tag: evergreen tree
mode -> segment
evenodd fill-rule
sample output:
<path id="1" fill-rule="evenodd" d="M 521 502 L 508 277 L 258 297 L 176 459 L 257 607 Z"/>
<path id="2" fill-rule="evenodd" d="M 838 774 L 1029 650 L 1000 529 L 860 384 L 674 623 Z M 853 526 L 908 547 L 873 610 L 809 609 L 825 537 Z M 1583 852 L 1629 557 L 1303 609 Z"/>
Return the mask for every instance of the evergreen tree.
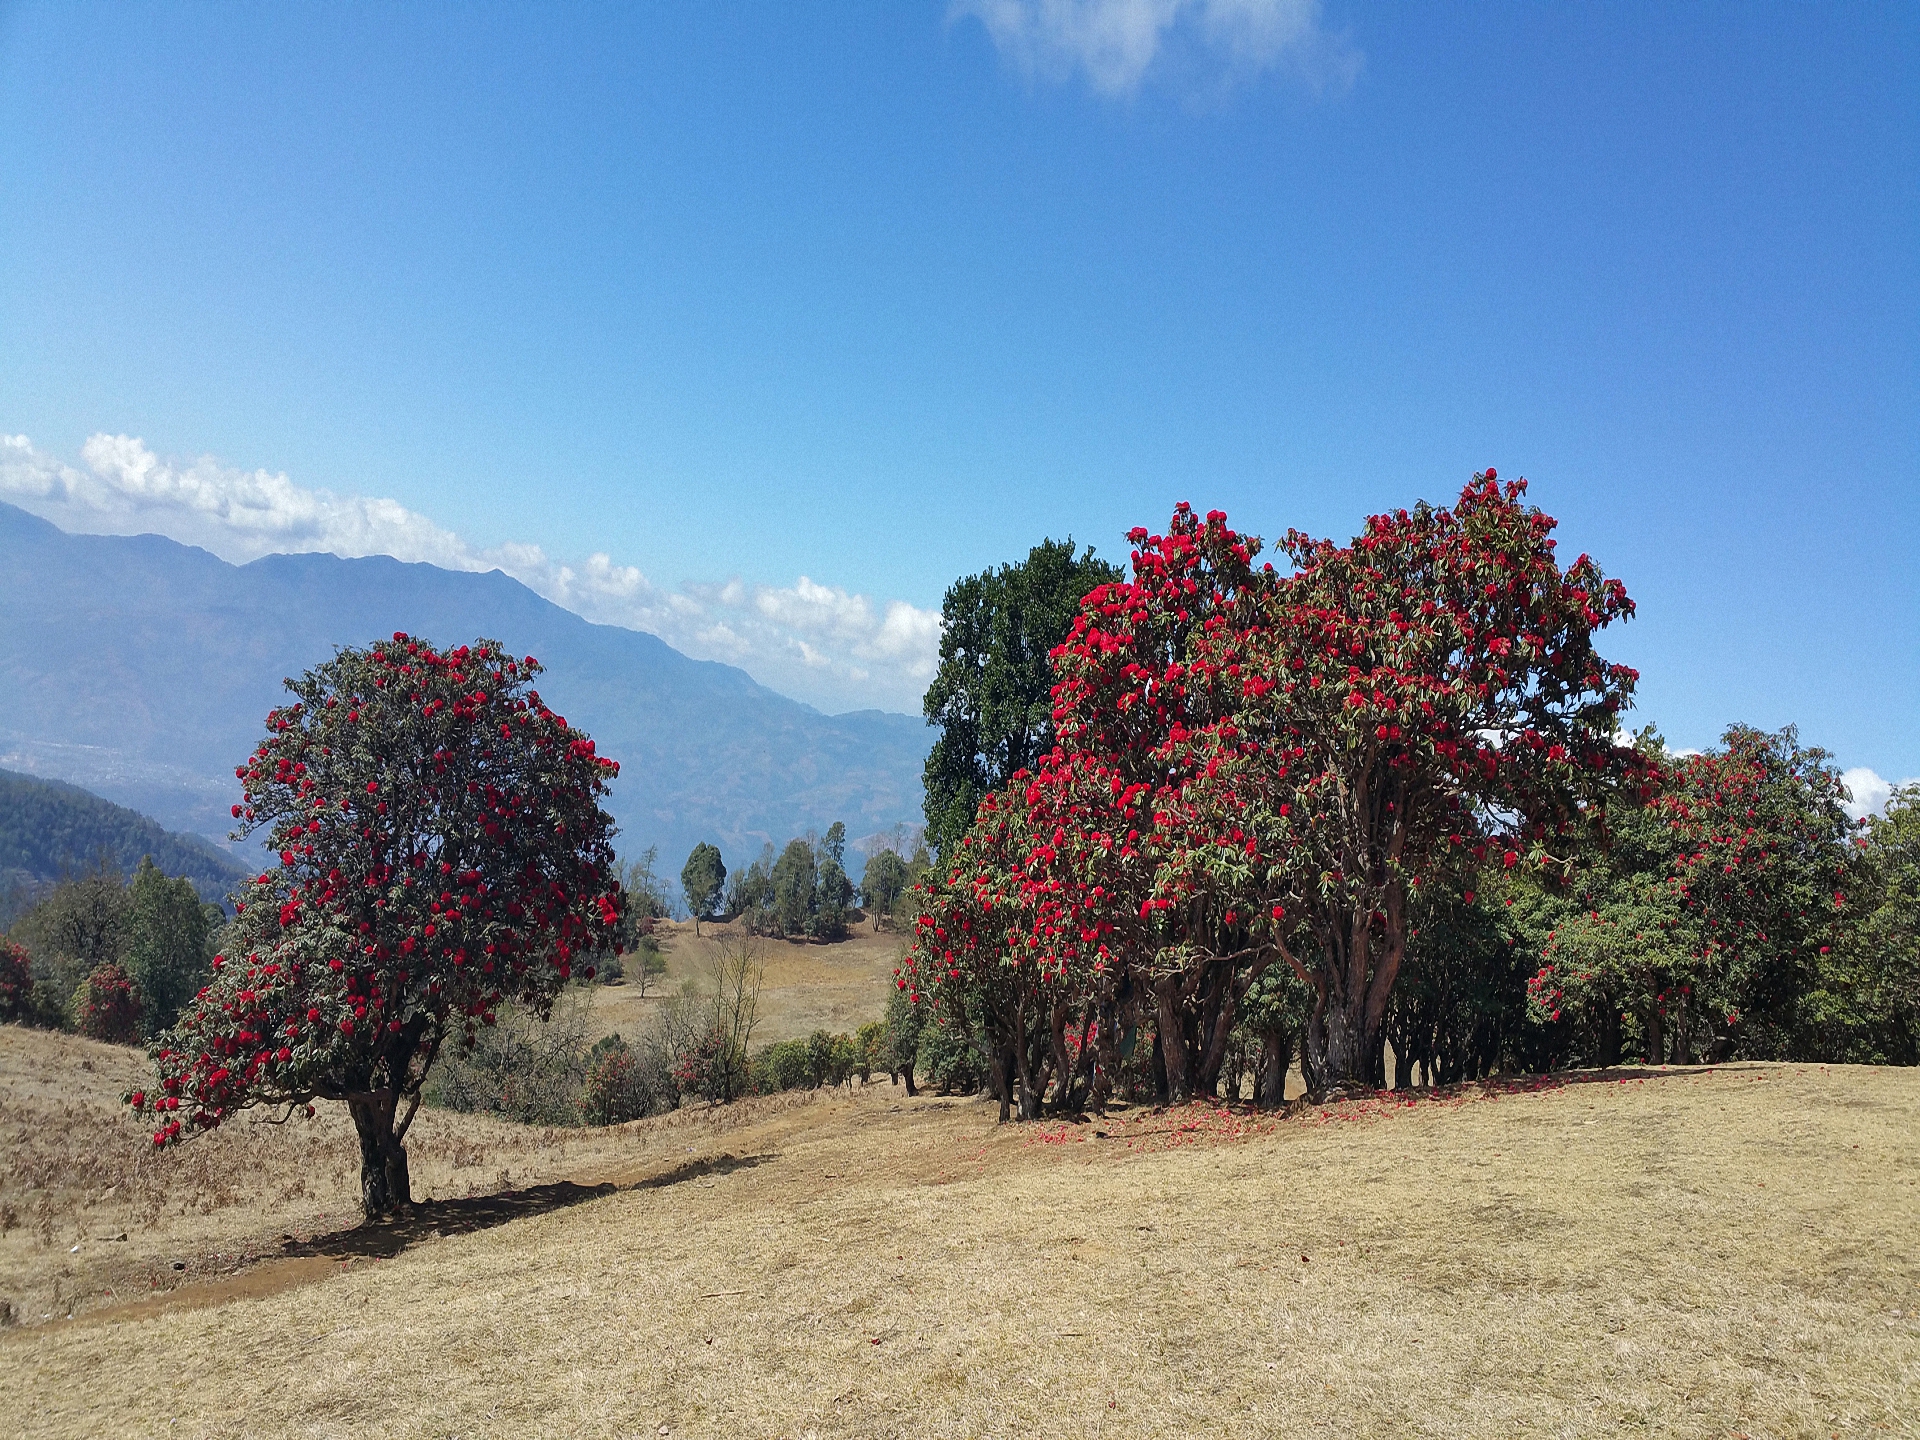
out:
<path id="1" fill-rule="evenodd" d="M 940 668 L 923 701 L 926 719 L 943 730 L 925 765 L 927 840 L 941 857 L 948 857 L 973 821 L 981 799 L 1019 769 L 1033 769 L 1053 744 L 1050 651 L 1065 639 L 1089 590 L 1120 579 L 1121 571 L 1095 558 L 1091 547 L 1076 557 L 1071 538 L 1063 542 L 1043 540 L 1024 561 L 958 580 L 944 596 Z"/>

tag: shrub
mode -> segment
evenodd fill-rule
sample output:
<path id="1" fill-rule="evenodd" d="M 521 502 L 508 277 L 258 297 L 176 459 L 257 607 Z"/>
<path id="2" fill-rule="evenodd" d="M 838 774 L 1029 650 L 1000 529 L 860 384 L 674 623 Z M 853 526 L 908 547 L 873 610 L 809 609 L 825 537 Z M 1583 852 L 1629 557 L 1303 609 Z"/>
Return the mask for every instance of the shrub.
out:
<path id="1" fill-rule="evenodd" d="M 858 1075 L 864 1084 L 870 1082 L 873 1068 L 887 1068 L 884 1060 L 886 1028 L 885 1021 L 873 1021 L 860 1026 L 854 1034 L 854 1073 Z"/>
<path id="2" fill-rule="evenodd" d="M 752 1068 L 752 1090 L 758 1095 L 812 1087 L 808 1055 L 808 1043 L 804 1040 L 789 1040 L 768 1045 L 754 1057 Z"/>
<path id="3" fill-rule="evenodd" d="M 585 1040 L 587 1004 L 579 991 L 569 988 L 546 1023 L 518 1004 L 502 1008 L 495 1025 L 480 1032 L 470 1051 L 452 1053 L 436 1068 L 426 1096 L 434 1104 L 457 1111 L 492 1113 L 527 1124 L 574 1125 L 581 1123 L 582 1086 L 587 1070 L 588 1051 Z"/>
<path id="4" fill-rule="evenodd" d="M 674 1074 L 682 1093 L 698 1095 L 712 1104 L 727 1103 L 747 1090 L 747 1066 L 744 1051 L 725 1025 L 714 1022 L 697 1031 L 679 1052 Z"/>
<path id="5" fill-rule="evenodd" d="M 111 962 L 97 967 L 75 991 L 73 1007 L 76 1026 L 82 1034 L 94 1039 L 125 1045 L 137 1044 L 141 1038 L 143 1003 L 135 982 L 121 965 Z"/>
<path id="6" fill-rule="evenodd" d="M 579 1107 L 582 1118 L 589 1125 L 619 1124 L 645 1115 L 649 1108 L 642 1068 L 633 1048 L 618 1034 L 604 1037 L 594 1045 L 588 1054 Z"/>
<path id="7" fill-rule="evenodd" d="M 33 1011 L 32 998 L 33 983 L 29 958 L 25 949 L 11 941 L 0 940 L 0 1023 L 19 1023 L 28 1021 Z"/>

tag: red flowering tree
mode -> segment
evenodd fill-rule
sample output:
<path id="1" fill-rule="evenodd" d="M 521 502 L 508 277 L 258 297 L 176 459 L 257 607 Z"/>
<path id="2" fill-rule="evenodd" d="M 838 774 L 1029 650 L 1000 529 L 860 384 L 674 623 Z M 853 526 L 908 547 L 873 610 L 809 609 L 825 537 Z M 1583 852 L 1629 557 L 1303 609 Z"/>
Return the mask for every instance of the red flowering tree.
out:
<path id="1" fill-rule="evenodd" d="M 915 895 L 921 906 L 914 939 L 896 980 L 912 999 L 979 1028 L 1003 1121 L 1017 1102 L 1020 1120 L 1036 1118 L 1050 1086 L 1059 1079 L 1061 1108 L 1075 1108 L 1084 1101 L 1093 1053 L 1082 1045 L 1095 1018 L 1088 1004 L 1098 978 L 1081 949 L 1058 942 L 1066 908 L 1055 901 L 1053 890 L 1034 855 L 1048 852 L 1027 830 L 1031 812 L 1023 794 L 1031 777 L 1019 771 L 1007 789 L 990 792 L 980 804 L 974 824 Z"/>
<path id="2" fill-rule="evenodd" d="M 1182 504 L 1163 536 L 1133 531 L 1132 578 L 1091 590 L 1066 641 L 1053 652 L 1056 744 L 1034 775 L 1022 774 L 986 801 L 939 883 L 929 886 L 908 978 L 933 995 L 960 986 L 967 1001 L 947 1011 L 981 1015 L 1003 1099 L 1018 1082 L 1023 1119 L 1036 1112 L 1050 1076 L 1061 1077 L 1059 1104 L 1104 1099 L 1120 1068 L 1122 1035 L 1150 1033 L 1170 1099 L 1214 1091 L 1239 1003 L 1276 955 L 1268 857 L 1238 818 L 1242 800 L 1234 778 L 1261 757 L 1248 755 L 1237 713 L 1261 689 L 1243 663 L 1277 581 L 1251 564 L 1261 542 L 1229 531 L 1219 511 L 1202 520 Z"/>
<path id="3" fill-rule="evenodd" d="M 125 1045 L 137 1044 L 142 1032 L 143 1001 L 134 980 L 119 963 L 110 962 L 96 968 L 79 984 L 74 999 L 75 1026 L 80 1033 L 94 1039 Z"/>
<path id="4" fill-rule="evenodd" d="M 1563 570 L 1554 557 L 1553 522 L 1487 471 L 1447 510 L 1426 505 L 1377 517 L 1346 547 L 1290 532 L 1291 576 L 1253 566 L 1261 543 L 1180 505 L 1164 535 L 1133 531 L 1132 579 L 1090 591 L 1068 640 L 1054 652 L 1056 748 L 982 809 L 963 851 L 923 916 L 915 977 L 959 979 L 992 1011 L 990 979 L 1036 1001 L 1042 979 L 1055 987 L 1055 1010 L 1087 1000 L 1104 1075 L 1117 1069 L 1116 1036 L 1151 1024 L 1170 1099 L 1213 1093 L 1240 1005 L 1271 964 L 1283 960 L 1314 992 L 1305 1066 L 1321 1091 L 1378 1082 L 1385 1011 L 1407 945 L 1410 899 L 1422 884 L 1463 879 L 1482 863 L 1563 862 L 1573 833 L 1602 822 L 1608 797 L 1649 782 L 1647 758 L 1615 737 L 1637 677 L 1594 652 L 1593 635 L 1633 606 L 1585 555 Z"/>
<path id="5" fill-rule="evenodd" d="M 1255 642 L 1258 702 L 1242 709 L 1243 754 L 1267 760 L 1244 765 L 1239 792 L 1249 824 L 1280 862 L 1270 874 L 1277 900 L 1312 936 L 1306 954 L 1283 943 L 1285 957 L 1316 994 L 1306 1042 L 1312 1075 L 1325 1092 L 1380 1081 L 1382 1019 L 1406 949 L 1410 900 L 1419 886 L 1464 876 L 1490 856 L 1502 867 L 1560 861 L 1578 831 L 1603 821 L 1606 803 L 1624 787 L 1643 794 L 1652 780 L 1646 756 L 1621 740 L 1617 718 L 1629 704 L 1638 675 L 1597 655 L 1594 634 L 1634 610 L 1624 588 L 1583 555 L 1563 569 L 1554 555 L 1553 519 L 1523 501 L 1525 481 L 1500 486 L 1492 470 L 1476 476 L 1450 511 L 1427 505 L 1371 517 L 1363 534 L 1344 547 L 1290 531 L 1284 546 L 1295 564 Z"/>
<path id="6" fill-rule="evenodd" d="M 242 835 L 266 827 L 281 863 L 245 886 L 226 954 L 214 960 L 215 977 L 154 1045 L 158 1087 L 128 1097 L 135 1110 L 157 1116 L 156 1145 L 168 1145 L 252 1105 L 310 1106 L 318 1098 L 345 1102 L 361 1139 L 363 1207 L 372 1218 L 411 1204 L 404 1140 L 429 1070 L 444 1043 L 468 1046 L 509 999 L 543 1015 L 576 967 L 591 977 L 594 955 L 611 949 L 620 914 L 609 817 L 599 803 L 618 765 L 595 755 L 593 741 L 545 706 L 530 684 L 541 668 L 488 640 L 446 651 L 399 633 L 366 649 L 347 649 L 288 685 L 295 701 L 268 714 L 267 734 L 238 774 L 245 800 L 234 808 Z"/>
<path id="7" fill-rule="evenodd" d="M 1071 634 L 1054 655 L 1057 746 L 1025 793 L 1035 845 L 1028 857 L 1029 880 L 1042 895 L 1032 942 L 1074 959 L 1097 997 L 1102 1084 L 1118 1068 L 1117 1037 L 1150 1023 L 1170 1099 L 1214 1092 L 1240 1002 L 1278 952 L 1271 941 L 1287 922 L 1272 912 L 1272 851 L 1245 822 L 1245 774 L 1269 763 L 1247 741 L 1242 712 L 1265 691 L 1252 665 L 1279 586 L 1270 567 L 1254 569 L 1261 541 L 1232 531 L 1218 510 L 1201 520 L 1183 503 L 1161 536 L 1134 529 L 1130 579 L 1091 591 Z"/>
<path id="8" fill-rule="evenodd" d="M 1718 1058 L 1730 1053 L 1777 1057 L 1791 1054 L 1799 1004 L 1853 932 L 1853 891 L 1865 878 L 1854 826 L 1843 810 L 1844 786 L 1825 751 L 1801 745 L 1792 727 L 1773 734 L 1735 725 L 1711 753 L 1666 759 L 1663 788 L 1655 802 L 1622 827 L 1622 840 L 1581 866 L 1562 897 L 1529 991 L 1536 1017 L 1599 1038 L 1583 1047 L 1604 1064 L 1619 1058 L 1624 1045 L 1655 1064 Z M 1621 1016 L 1629 1017 L 1639 1033 L 1621 1037 Z"/>
<path id="9" fill-rule="evenodd" d="M 32 985 L 30 958 L 27 951 L 15 942 L 0 939 L 0 1023 L 23 1021 L 32 1013 L 31 997 Z"/>

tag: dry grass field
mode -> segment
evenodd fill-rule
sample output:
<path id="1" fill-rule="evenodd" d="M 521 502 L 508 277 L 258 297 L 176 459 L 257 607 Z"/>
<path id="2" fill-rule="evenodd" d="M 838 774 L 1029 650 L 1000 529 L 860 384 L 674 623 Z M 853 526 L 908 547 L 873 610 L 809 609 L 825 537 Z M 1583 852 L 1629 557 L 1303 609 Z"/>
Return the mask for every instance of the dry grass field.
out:
<path id="1" fill-rule="evenodd" d="M 665 996 L 703 984 L 706 963 L 723 944 L 750 944 L 766 968 L 754 1045 L 803 1037 L 818 1028 L 841 1034 L 882 1016 L 887 987 L 905 937 L 897 930 L 876 934 L 871 920 L 858 923 L 844 940 L 829 944 L 748 937 L 736 927 L 703 922 L 696 938 L 692 922 L 663 923 L 655 935 L 668 968 L 665 976 L 651 980 L 645 997 L 634 982 L 596 988 L 590 1028 L 595 1035 L 618 1031 L 632 1035 L 644 1026 L 649 1011 Z"/>
<path id="2" fill-rule="evenodd" d="M 1910 1071 L 1746 1065 L 1470 1087 L 1444 1097 L 1363 1101 L 1271 1119 L 1204 1109 L 1128 1112 L 1086 1124 L 995 1128 L 988 1105 L 871 1089 L 688 1111 L 607 1131 L 545 1132 L 433 1114 L 418 1127 L 415 1190 L 436 1197 L 409 1226 L 371 1232 L 341 1228 L 352 1196 L 351 1141 L 340 1121 L 239 1126 L 157 1159 L 109 1102 L 140 1064 L 129 1052 L 0 1027 L 0 1202 L 12 1220 L 0 1245 L 0 1288 L 24 1322 L 0 1333 L 0 1430 L 31 1435 L 572 1436 L 1869 1436 L 1920 1433 L 1920 1076 Z"/>

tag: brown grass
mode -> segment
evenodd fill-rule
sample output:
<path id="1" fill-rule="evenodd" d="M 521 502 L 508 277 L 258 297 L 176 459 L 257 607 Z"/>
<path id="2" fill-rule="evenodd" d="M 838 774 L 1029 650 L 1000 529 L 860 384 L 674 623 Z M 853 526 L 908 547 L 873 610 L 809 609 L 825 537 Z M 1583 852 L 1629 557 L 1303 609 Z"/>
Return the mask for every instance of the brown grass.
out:
<path id="1" fill-rule="evenodd" d="M 872 921 L 862 921 L 843 940 L 829 944 L 748 937 L 735 926 L 703 922 L 697 939 L 691 922 L 664 923 L 656 935 L 669 972 L 649 983 L 649 995 L 642 997 L 635 982 L 594 988 L 590 1029 L 595 1036 L 617 1030 L 630 1035 L 642 1028 L 663 997 L 703 983 L 706 962 L 723 943 L 750 943 L 765 964 L 759 1023 L 753 1035 L 753 1046 L 806 1036 L 817 1028 L 840 1034 L 881 1016 L 903 937 L 898 931 L 875 934 Z"/>
<path id="2" fill-rule="evenodd" d="M 983 1104 L 905 1097 L 884 1083 L 851 1097 L 780 1098 L 583 1134 L 566 1154 L 528 1137 L 524 1172 L 614 1185 L 606 1194 L 460 1233 L 427 1228 L 340 1265 L 341 1236 L 307 1248 L 308 1271 L 212 1294 L 203 1282 L 135 1308 L 101 1307 L 0 1334 L 0 1423 L 30 1434 L 667 1435 L 1647 1435 L 1748 1437 L 1913 1434 L 1920 1383 L 1920 1076 L 1910 1071 L 1743 1065 L 1539 1086 L 1475 1088 L 1441 1100 L 1363 1102 L 1271 1120 L 1206 1111 L 1134 1112 L 1089 1124 L 997 1129 Z M 21 1117 L 105 1090 L 99 1047 L 0 1030 L 8 1144 Z M 270 1232 L 288 1211 L 266 1183 L 255 1201 L 197 1214 L 184 1167 L 157 1180 L 156 1235 L 181 1248 L 217 1216 Z M 278 1178 L 320 1155 L 294 1127 L 241 1137 L 245 1165 Z M 435 1116 L 503 1156 L 510 1128 Z M 41 1099 L 16 1099 L 21 1055 L 56 1084 Z"/>

